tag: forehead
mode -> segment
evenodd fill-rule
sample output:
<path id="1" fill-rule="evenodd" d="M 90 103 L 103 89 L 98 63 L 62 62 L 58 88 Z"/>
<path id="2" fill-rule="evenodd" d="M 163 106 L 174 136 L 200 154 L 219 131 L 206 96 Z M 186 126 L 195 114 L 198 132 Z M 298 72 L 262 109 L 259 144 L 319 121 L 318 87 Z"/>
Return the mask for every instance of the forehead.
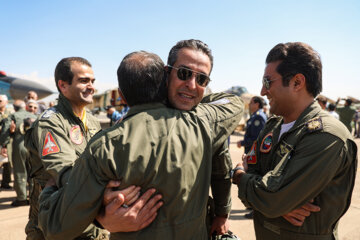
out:
<path id="1" fill-rule="evenodd" d="M 71 70 L 74 75 L 74 76 L 79 75 L 93 75 L 93 71 L 91 67 L 87 65 L 74 61 L 71 64 Z"/>
<path id="2" fill-rule="evenodd" d="M 280 63 L 280 61 L 275 61 L 277 62 L 271 62 L 266 65 L 264 73 L 264 77 L 270 77 L 277 74 L 278 76 L 279 74 L 276 69 L 277 69 L 277 68 Z"/>
<path id="3" fill-rule="evenodd" d="M 175 62 L 174 66 L 178 67 L 179 66 L 186 66 L 196 71 L 202 72 L 208 75 L 210 73 L 211 69 L 211 64 L 210 59 L 206 54 L 201 51 L 189 48 L 181 48 L 178 53 L 176 62 Z"/>

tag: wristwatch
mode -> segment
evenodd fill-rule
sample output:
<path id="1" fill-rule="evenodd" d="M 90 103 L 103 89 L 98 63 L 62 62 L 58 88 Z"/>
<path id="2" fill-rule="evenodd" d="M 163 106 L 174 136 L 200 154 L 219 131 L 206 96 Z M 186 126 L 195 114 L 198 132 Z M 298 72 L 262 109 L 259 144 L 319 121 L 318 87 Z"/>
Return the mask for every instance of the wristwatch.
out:
<path id="1" fill-rule="evenodd" d="M 238 167 L 233 168 L 235 169 L 230 170 L 230 178 L 233 179 L 233 177 L 234 173 L 238 170 L 241 170 L 245 172 L 245 169 L 242 167 L 238 166 Z"/>

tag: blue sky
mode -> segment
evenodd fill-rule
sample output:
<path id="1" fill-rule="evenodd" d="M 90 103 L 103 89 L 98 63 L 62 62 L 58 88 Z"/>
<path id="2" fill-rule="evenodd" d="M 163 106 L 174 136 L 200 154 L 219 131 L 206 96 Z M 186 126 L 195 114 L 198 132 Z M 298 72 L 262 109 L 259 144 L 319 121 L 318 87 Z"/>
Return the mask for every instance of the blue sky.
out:
<path id="1" fill-rule="evenodd" d="M 209 0 L 205 1 L 142 1 L 134 0 L 130 1 L 110 0 L 16 1 L 0 0 L 0 27 L 1 31 L 0 46 L 0 70 L 4 70 L 7 74 L 37 81 L 56 91 L 53 75 L 55 66 L 62 57 L 79 56 L 87 58 L 92 64 L 97 81 L 95 86 L 100 92 L 117 86 L 116 73 L 117 67 L 124 56 L 133 51 L 144 50 L 156 53 L 166 62 L 169 50 L 179 40 L 192 38 L 199 39 L 207 43 L 213 51 L 214 63 L 210 86 L 213 91 L 222 91 L 236 85 L 245 86 L 250 93 L 259 94 L 266 56 L 270 49 L 279 42 L 301 41 L 309 44 L 320 53 L 323 63 L 323 94 L 333 99 L 349 96 L 360 98 L 359 86 L 360 66 L 359 62 L 360 50 L 360 1 L 353 0 L 337 1 L 330 0 L 274 1 Z"/>

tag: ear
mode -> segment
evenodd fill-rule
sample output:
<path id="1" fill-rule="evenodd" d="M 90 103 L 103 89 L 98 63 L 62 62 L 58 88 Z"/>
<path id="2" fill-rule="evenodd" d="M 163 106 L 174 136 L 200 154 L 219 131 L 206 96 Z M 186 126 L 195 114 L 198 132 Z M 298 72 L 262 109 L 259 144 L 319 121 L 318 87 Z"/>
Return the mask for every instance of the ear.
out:
<path id="1" fill-rule="evenodd" d="M 118 91 L 119 95 L 124 103 L 125 104 L 127 104 L 127 102 L 123 94 L 122 93 L 120 88 L 118 88 Z"/>
<path id="2" fill-rule="evenodd" d="M 60 88 L 61 93 L 65 93 L 63 92 L 66 91 L 68 84 L 69 86 L 68 82 L 61 80 L 59 80 L 57 86 L 58 84 L 59 90 Z"/>
<path id="3" fill-rule="evenodd" d="M 293 77 L 294 81 L 294 88 L 297 92 L 298 91 L 302 89 L 306 89 L 306 80 L 304 75 L 300 73 L 297 74 Z"/>

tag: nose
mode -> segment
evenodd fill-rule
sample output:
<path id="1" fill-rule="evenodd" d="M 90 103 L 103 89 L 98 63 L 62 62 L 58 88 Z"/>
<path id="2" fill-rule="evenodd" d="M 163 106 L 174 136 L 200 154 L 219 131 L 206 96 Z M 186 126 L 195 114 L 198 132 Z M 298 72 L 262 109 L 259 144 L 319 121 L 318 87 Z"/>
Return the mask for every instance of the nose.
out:
<path id="1" fill-rule="evenodd" d="M 193 73 L 191 77 L 191 78 L 186 81 L 186 85 L 188 89 L 192 90 L 196 89 L 196 82 L 195 77 L 196 79 L 196 74 Z"/>
<path id="2" fill-rule="evenodd" d="M 265 96 L 266 95 L 268 90 L 263 86 L 265 85 L 262 85 L 261 92 L 260 91 L 261 96 Z"/>
<path id="3" fill-rule="evenodd" d="M 94 90 L 94 82 L 90 81 L 89 81 L 88 85 L 88 89 Z"/>

